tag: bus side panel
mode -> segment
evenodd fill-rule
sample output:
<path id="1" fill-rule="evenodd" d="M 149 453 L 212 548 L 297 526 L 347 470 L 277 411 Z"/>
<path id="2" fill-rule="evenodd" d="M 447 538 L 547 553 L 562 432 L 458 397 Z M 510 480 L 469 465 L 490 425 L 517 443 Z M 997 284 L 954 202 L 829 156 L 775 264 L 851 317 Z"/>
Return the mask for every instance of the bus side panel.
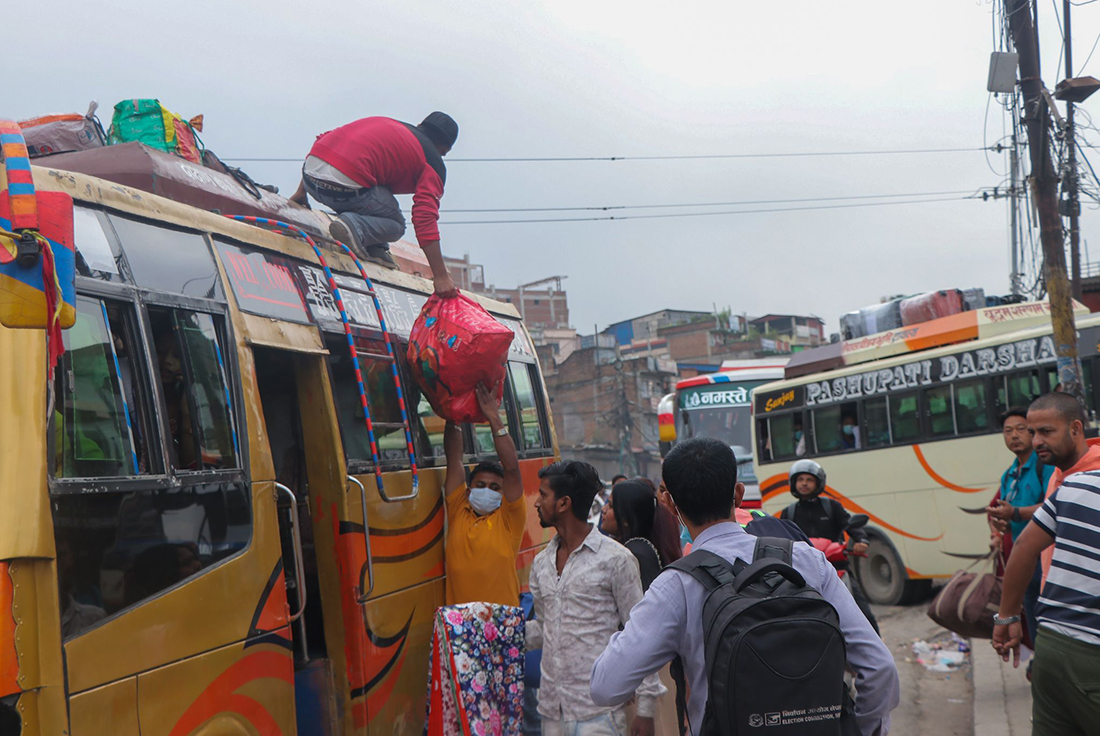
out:
<path id="1" fill-rule="evenodd" d="M 530 569 L 534 558 L 546 545 L 554 534 L 553 529 L 541 527 L 534 505 L 538 497 L 540 482 L 538 475 L 540 470 L 560 459 L 555 453 L 555 457 L 521 460 L 520 465 L 524 491 L 524 501 L 526 509 L 526 525 L 517 560 L 517 570 L 519 577 L 521 591 L 527 591 Z"/>
<path id="2" fill-rule="evenodd" d="M 368 602 L 364 608 L 367 631 L 366 686 L 365 702 L 370 721 L 368 731 L 372 734 L 419 736 L 423 733 L 428 685 L 429 659 L 435 612 L 444 603 L 444 587 L 441 578 Z"/>
<path id="3" fill-rule="evenodd" d="M 242 642 L 178 662 L 138 676 L 138 710 L 141 733 L 171 736 L 250 736 L 254 734 L 295 734 L 294 671 L 289 629 L 284 629 L 266 637 Z"/>
<path id="4" fill-rule="evenodd" d="M 70 700 L 70 709 L 71 731 L 74 736 L 84 736 L 94 734 L 101 734 L 113 736 L 140 736 L 138 713 L 138 678 L 130 678 L 74 696 Z"/>
<path id="5" fill-rule="evenodd" d="M 69 692 L 77 693 L 244 639 L 249 635 L 258 610 L 264 608 L 266 587 L 281 556 L 273 486 L 269 482 L 252 484 L 253 532 L 250 546 L 239 554 L 200 574 L 192 580 L 143 602 L 66 642 L 65 647 L 68 665 Z M 126 657 L 117 656 L 124 650 Z"/>
<path id="6" fill-rule="evenodd" d="M 4 421 L 0 421 L 0 510 L 0 560 L 27 557 L 54 558 L 52 518 L 47 490 L 47 383 L 44 333 L 36 330 L 16 330 L 0 327 L 0 406 L 4 413 Z"/>
<path id="7" fill-rule="evenodd" d="M 381 499 L 374 475 L 358 475 L 358 480 L 364 484 L 367 496 L 369 525 L 371 532 L 371 549 L 375 578 L 372 596 L 376 598 L 444 575 L 444 520 L 446 515 L 442 492 L 444 468 L 424 468 L 419 470 L 419 491 L 414 499 L 398 502 L 387 502 Z M 393 497 L 411 494 L 411 473 L 406 471 L 384 473 L 384 486 L 387 495 Z M 348 506 L 356 522 L 362 521 L 361 503 L 356 486 L 352 485 L 349 490 Z"/>
<path id="8" fill-rule="evenodd" d="M 16 706 L 23 721 L 22 736 L 52 735 L 61 733 L 68 727 L 63 684 L 57 586 L 54 561 L 47 559 L 9 560 L 7 572 L 11 587 L 11 615 L 15 623 L 14 634 L 18 665 L 17 686 L 23 691 Z"/>

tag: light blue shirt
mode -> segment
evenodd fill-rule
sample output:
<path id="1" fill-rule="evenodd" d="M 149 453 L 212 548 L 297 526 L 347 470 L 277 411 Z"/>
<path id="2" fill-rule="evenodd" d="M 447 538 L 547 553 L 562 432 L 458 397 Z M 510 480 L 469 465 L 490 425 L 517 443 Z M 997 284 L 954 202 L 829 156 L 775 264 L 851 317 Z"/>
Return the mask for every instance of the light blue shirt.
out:
<path id="1" fill-rule="evenodd" d="M 680 571 L 667 571 L 658 577 L 632 611 L 624 630 L 613 635 L 606 649 L 594 663 L 590 685 L 592 700 L 599 705 L 610 706 L 626 702 L 646 676 L 660 669 L 676 655 L 681 655 L 691 693 L 688 708 L 692 734 L 700 733 L 708 692 L 704 656 L 702 612 L 707 592 L 702 584 Z M 883 736 L 889 732 L 890 712 L 899 704 L 899 679 L 891 653 L 868 622 L 824 555 L 801 541 L 793 547 L 793 566 L 802 574 L 807 583 L 837 610 L 847 653 L 848 665 L 856 674 L 857 697 L 855 707 L 857 722 L 863 736 Z M 732 561 L 737 558 L 751 562 L 756 540 L 735 523 L 724 522 L 705 529 L 696 540 L 694 549 L 706 549 Z"/>

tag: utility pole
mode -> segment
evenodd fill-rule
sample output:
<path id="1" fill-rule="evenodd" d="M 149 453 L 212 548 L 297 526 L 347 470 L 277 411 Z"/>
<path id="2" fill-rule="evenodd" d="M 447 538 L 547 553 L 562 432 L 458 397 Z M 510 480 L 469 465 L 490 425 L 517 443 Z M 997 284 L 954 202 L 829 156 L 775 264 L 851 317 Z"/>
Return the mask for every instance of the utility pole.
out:
<path id="1" fill-rule="evenodd" d="M 1072 272 L 1072 290 L 1073 298 L 1080 300 L 1082 296 L 1079 217 L 1080 211 L 1078 185 L 1076 147 L 1074 119 L 1074 102 L 1066 100 L 1067 110 L 1065 132 L 1065 138 L 1068 149 L 1067 168 L 1064 177 L 1064 188 L 1067 196 L 1065 201 L 1069 223 L 1069 232 Z M 1071 0 L 1063 0 L 1064 55 L 1065 59 L 1065 80 L 1073 79 L 1071 31 Z"/>
<path id="2" fill-rule="evenodd" d="M 1054 171 L 1051 153 L 1049 94 L 1045 93 L 1039 70 L 1038 39 L 1032 19 L 1030 0 L 1004 0 L 1013 43 L 1019 56 L 1020 81 L 1029 146 L 1031 178 L 1040 224 L 1040 234 L 1044 257 L 1044 271 L 1051 313 L 1059 382 L 1063 391 L 1083 399 L 1074 315 L 1072 307 L 1069 281 L 1067 277 L 1062 224 L 1058 209 L 1058 181 Z"/>
<path id="3" fill-rule="evenodd" d="M 1019 242 L 1018 238 L 1019 226 L 1019 153 L 1017 135 L 1014 127 L 1011 143 L 1010 156 L 1010 183 L 1009 187 L 1012 267 L 1010 285 L 1012 295 L 1017 296 L 1021 293 L 1019 262 Z"/>

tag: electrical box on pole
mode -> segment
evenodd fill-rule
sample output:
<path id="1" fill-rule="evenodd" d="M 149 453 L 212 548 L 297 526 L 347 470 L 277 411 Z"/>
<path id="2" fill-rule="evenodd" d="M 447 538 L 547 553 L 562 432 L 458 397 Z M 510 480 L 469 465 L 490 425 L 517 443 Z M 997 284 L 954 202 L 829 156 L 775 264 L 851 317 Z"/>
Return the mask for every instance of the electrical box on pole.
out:
<path id="1" fill-rule="evenodd" d="M 1013 52 L 993 52 L 990 59 L 989 74 L 987 84 L 987 91 L 994 93 L 1011 93 L 1015 91 L 1017 79 L 1017 71 L 1019 60 L 1018 54 Z"/>

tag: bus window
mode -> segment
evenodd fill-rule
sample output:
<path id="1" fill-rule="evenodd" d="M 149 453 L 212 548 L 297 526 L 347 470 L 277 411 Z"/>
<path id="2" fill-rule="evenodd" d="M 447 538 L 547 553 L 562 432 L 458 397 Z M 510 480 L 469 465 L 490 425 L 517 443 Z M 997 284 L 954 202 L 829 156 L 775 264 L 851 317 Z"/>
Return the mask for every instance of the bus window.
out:
<path id="1" fill-rule="evenodd" d="M 211 314 L 150 306 L 148 313 L 171 439 L 170 450 L 174 466 L 181 470 L 196 470 L 237 468 L 234 426 L 229 404 L 227 383 L 217 331 Z"/>
<path id="2" fill-rule="evenodd" d="M 96 211 L 81 207 L 74 207 L 74 241 L 77 249 L 76 268 L 80 275 L 108 281 L 121 282 L 125 280 L 125 276 L 120 271 L 118 264 L 121 259 L 117 251 L 109 241 Z"/>
<path id="3" fill-rule="evenodd" d="M 127 492 L 92 492 L 55 495 L 52 500 L 57 552 L 58 585 L 61 598 L 61 632 L 65 639 L 75 636 L 104 618 L 143 601 L 195 575 L 247 547 L 251 534 L 251 513 L 246 485 L 239 483 L 208 483 L 170 490 Z"/>
<path id="4" fill-rule="evenodd" d="M 138 286 L 201 298 L 222 299 L 223 294 L 217 268 L 211 251 L 203 235 L 151 225 L 112 214 L 108 216 L 121 242 L 125 258 Z"/>
<path id="5" fill-rule="evenodd" d="M 980 432 L 986 432 L 989 428 L 989 423 L 986 399 L 986 386 L 984 378 L 954 384 L 954 399 L 957 430 L 959 435 Z"/>
<path id="6" fill-rule="evenodd" d="M 900 444 L 918 440 L 920 436 L 919 405 L 918 395 L 915 393 L 905 395 L 892 395 L 888 397 L 891 436 L 893 444 Z"/>
<path id="7" fill-rule="evenodd" d="M 837 452 L 861 448 L 861 440 L 858 422 L 858 407 L 854 401 L 842 404 L 813 410 L 813 424 L 815 441 L 818 453 Z"/>
<path id="8" fill-rule="evenodd" d="M 937 437 L 950 436 L 955 434 L 955 425 L 952 401 L 952 386 L 949 384 L 928 389 L 925 393 L 929 423 L 930 435 Z"/>
<path id="9" fill-rule="evenodd" d="M 773 460 L 773 454 L 771 450 L 771 444 L 769 430 L 770 419 L 766 417 L 757 420 L 757 452 L 761 462 L 769 462 Z"/>
<path id="10" fill-rule="evenodd" d="M 411 377 L 406 361 L 407 344 L 398 343 L 394 346 L 402 379 L 402 384 L 408 416 L 413 425 L 413 431 L 418 463 L 427 466 L 434 465 L 436 460 L 445 456 L 443 444 L 443 438 L 446 421 L 435 413 L 428 400 L 422 393 L 415 381 Z"/>
<path id="11" fill-rule="evenodd" d="M 868 448 L 884 447 L 890 445 L 890 435 L 889 420 L 886 396 L 867 399 L 864 404 L 864 415 L 866 427 Z"/>
<path id="12" fill-rule="evenodd" d="M 77 320 L 73 327 L 62 334 L 66 350 L 56 375 L 57 406 L 54 411 L 55 476 L 59 478 L 82 478 L 137 475 L 150 472 L 146 431 L 141 419 L 145 414 L 135 384 L 140 375 L 134 332 L 123 318 L 123 306 L 80 295 L 77 299 Z"/>
<path id="13" fill-rule="evenodd" d="M 1044 376 L 1045 391 L 1049 393 L 1060 389 L 1060 381 L 1057 366 L 1051 365 L 1041 369 Z"/>
<path id="14" fill-rule="evenodd" d="M 536 383 L 532 375 L 533 367 L 523 363 L 509 362 L 509 372 L 516 399 L 518 413 L 523 439 L 523 449 L 528 450 L 546 449 L 549 445 L 544 440 L 544 435 L 539 415 L 539 402 L 535 387 Z"/>
<path id="15" fill-rule="evenodd" d="M 376 357 L 388 354 L 383 341 L 358 338 L 356 342 L 359 366 L 367 395 L 379 458 L 384 463 L 409 463 L 405 433 L 389 360 Z M 356 377 L 345 337 L 327 336 L 328 360 L 333 380 L 333 387 L 341 431 L 348 460 L 363 463 L 372 463 L 372 454 Z"/>
<path id="16" fill-rule="evenodd" d="M 774 416 L 766 420 L 769 426 L 764 441 L 770 440 L 770 453 L 772 461 L 796 457 L 805 455 L 805 442 L 802 429 L 803 421 L 801 413 L 792 413 L 784 415 Z M 763 456 L 767 457 L 769 453 L 766 448 Z"/>
<path id="17" fill-rule="evenodd" d="M 1026 410 L 1032 401 L 1040 395 L 1038 371 L 1025 371 L 1011 374 L 1005 377 L 1003 386 L 998 380 L 997 389 L 997 408 L 998 414 L 1002 414 L 1010 408 L 1018 407 Z"/>

